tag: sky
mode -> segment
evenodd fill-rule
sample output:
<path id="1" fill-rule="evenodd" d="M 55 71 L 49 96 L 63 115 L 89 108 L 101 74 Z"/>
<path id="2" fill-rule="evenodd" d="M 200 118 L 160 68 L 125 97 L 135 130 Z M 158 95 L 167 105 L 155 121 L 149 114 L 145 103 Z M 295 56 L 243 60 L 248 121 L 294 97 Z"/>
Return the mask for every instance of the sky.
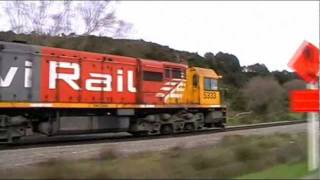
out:
<path id="1" fill-rule="evenodd" d="M 264 63 L 271 70 L 289 70 L 288 63 L 297 49 L 304 40 L 308 41 L 319 47 L 319 1 L 209 1 L 122 1 L 116 6 L 117 10 L 116 13 L 118 18 L 125 20 L 133 24 L 134 28 L 127 38 L 134 39 L 141 39 L 168 46 L 173 49 L 198 52 L 200 56 L 207 52 L 219 53 L 219 51 L 236 55 L 240 61 L 241 66 L 257 63 Z"/>
<path id="2" fill-rule="evenodd" d="M 308 41 L 319 47 L 319 1 L 121 1 L 114 4 L 117 17 L 133 24 L 133 28 L 130 34 L 125 38 L 132 39 L 140 39 L 168 46 L 174 49 L 192 52 L 196 52 L 202 56 L 207 52 L 218 53 L 219 51 L 233 54 L 237 56 L 242 66 L 258 63 L 263 63 L 271 70 L 285 70 L 293 71 L 288 67 L 288 63 L 297 49 L 304 40 Z M 10 30 L 10 25 L 4 11 L 0 11 L 0 30 Z M 58 7 L 53 7 L 50 11 L 57 11 Z M 81 24 L 77 22 L 78 30 L 81 30 Z M 5 2 L 0 0 L 0 7 Z"/>

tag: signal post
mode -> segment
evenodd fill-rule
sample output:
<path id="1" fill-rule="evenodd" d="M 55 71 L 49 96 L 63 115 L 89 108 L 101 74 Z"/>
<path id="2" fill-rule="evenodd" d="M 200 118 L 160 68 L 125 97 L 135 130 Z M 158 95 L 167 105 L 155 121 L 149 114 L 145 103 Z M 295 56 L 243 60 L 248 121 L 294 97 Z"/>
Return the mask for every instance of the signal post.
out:
<path id="1" fill-rule="evenodd" d="M 303 80 L 307 82 L 307 90 L 296 90 L 290 92 L 290 107 L 293 112 L 307 112 L 308 130 L 308 167 L 310 171 L 315 170 L 319 168 L 319 126 L 320 118 L 319 114 L 320 108 L 320 102 L 319 98 L 320 90 L 319 91 L 320 83 L 320 79 L 319 75 L 320 63 L 319 49 L 311 43 L 304 41 L 298 49 L 293 57 L 290 62 L 289 65 Z"/>

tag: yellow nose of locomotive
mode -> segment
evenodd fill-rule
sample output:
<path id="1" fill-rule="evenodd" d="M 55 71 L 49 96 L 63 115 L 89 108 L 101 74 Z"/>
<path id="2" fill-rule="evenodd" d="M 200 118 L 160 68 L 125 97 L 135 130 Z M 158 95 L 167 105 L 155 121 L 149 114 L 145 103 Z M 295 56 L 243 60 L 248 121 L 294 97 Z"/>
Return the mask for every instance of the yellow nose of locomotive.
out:
<path id="1" fill-rule="evenodd" d="M 191 67 L 193 68 L 188 68 L 187 73 L 187 85 L 185 93 L 186 102 L 191 104 L 210 105 L 220 105 L 221 101 L 220 92 L 218 88 L 218 81 L 221 77 L 222 76 L 218 76 L 216 72 L 211 69 L 207 69 L 195 67 Z"/>

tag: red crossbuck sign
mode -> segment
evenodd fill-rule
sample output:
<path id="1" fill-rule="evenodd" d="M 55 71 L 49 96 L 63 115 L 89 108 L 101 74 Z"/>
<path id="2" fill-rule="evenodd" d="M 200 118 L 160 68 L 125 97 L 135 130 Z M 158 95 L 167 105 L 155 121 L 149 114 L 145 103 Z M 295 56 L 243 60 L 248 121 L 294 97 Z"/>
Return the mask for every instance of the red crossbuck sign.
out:
<path id="1" fill-rule="evenodd" d="M 308 83 L 316 84 L 319 80 L 319 63 L 320 59 L 319 58 L 319 49 L 311 43 L 304 41 L 301 46 L 300 46 L 291 60 L 289 64 L 290 67 L 295 70 L 296 73 L 304 80 Z M 319 112 L 319 89 L 314 90 L 296 90 L 290 92 L 290 107 L 293 112 Z"/>

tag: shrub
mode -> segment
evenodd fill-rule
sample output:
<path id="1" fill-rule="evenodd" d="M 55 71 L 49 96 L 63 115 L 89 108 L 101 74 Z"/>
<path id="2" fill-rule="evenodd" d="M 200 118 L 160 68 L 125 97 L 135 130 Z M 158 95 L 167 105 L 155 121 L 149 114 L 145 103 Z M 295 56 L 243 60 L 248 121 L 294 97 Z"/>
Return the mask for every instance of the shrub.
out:
<path id="1" fill-rule="evenodd" d="M 282 143 L 281 140 L 282 139 L 276 138 L 265 138 L 263 139 L 257 143 L 257 147 L 258 146 L 264 149 L 268 149 L 276 147 Z"/>
<path id="2" fill-rule="evenodd" d="M 54 158 L 50 158 L 52 159 L 49 159 L 45 162 L 39 164 L 40 166 L 41 171 L 37 171 L 37 176 L 39 176 L 43 178 L 53 178 L 62 179 L 67 177 L 67 176 L 71 177 L 76 174 L 77 174 L 77 170 L 73 168 L 69 168 L 73 166 L 70 166 L 71 162 L 63 159 Z"/>
<path id="3" fill-rule="evenodd" d="M 267 77 L 255 77 L 250 80 L 241 91 L 242 91 L 243 94 L 248 103 L 248 110 L 253 111 L 258 114 L 263 115 L 267 115 L 270 113 L 277 112 L 287 107 L 284 106 L 285 98 L 285 91 L 283 87 L 275 80 L 273 78 Z"/>
<path id="4" fill-rule="evenodd" d="M 243 136 L 241 135 L 227 135 L 223 137 L 221 141 L 221 145 L 225 146 L 232 145 L 236 145 L 240 143 L 241 140 L 242 142 Z"/>
<path id="5" fill-rule="evenodd" d="M 184 149 L 184 145 L 182 144 L 178 145 L 177 145 L 171 148 L 167 151 L 166 150 L 165 154 L 168 155 L 169 158 L 176 158 L 180 157 Z"/>
<path id="6" fill-rule="evenodd" d="M 115 48 L 111 50 L 110 54 L 124 56 L 125 54 L 125 53 L 122 49 L 116 48 Z"/>
<path id="7" fill-rule="evenodd" d="M 235 146 L 234 151 L 235 156 L 237 160 L 242 161 L 246 161 L 250 160 L 259 159 L 261 158 L 263 154 L 261 150 L 257 145 L 247 144 L 240 144 L 237 146 Z"/>
<path id="8" fill-rule="evenodd" d="M 250 170 L 247 164 L 243 162 L 236 162 L 222 166 L 219 167 L 215 169 L 213 169 L 212 176 L 216 178 L 229 178 L 238 176 L 244 174 L 246 172 L 250 171 Z"/>
<path id="9" fill-rule="evenodd" d="M 119 154 L 113 149 L 104 149 L 106 150 L 102 150 L 99 155 L 98 158 L 100 160 L 111 160 L 115 159 L 119 157 Z"/>
<path id="10" fill-rule="evenodd" d="M 276 157 L 278 162 L 282 163 L 291 162 L 295 162 L 303 160 L 306 160 L 307 153 L 306 152 L 307 147 L 302 147 L 300 146 L 296 143 L 290 143 L 285 146 L 285 147 L 277 149 L 275 152 Z"/>
<path id="11" fill-rule="evenodd" d="M 201 154 L 198 154 L 196 155 L 191 158 L 191 162 L 190 163 L 192 167 L 196 170 L 203 170 L 207 169 L 211 166 L 211 162 L 212 160 L 208 158 Z"/>

